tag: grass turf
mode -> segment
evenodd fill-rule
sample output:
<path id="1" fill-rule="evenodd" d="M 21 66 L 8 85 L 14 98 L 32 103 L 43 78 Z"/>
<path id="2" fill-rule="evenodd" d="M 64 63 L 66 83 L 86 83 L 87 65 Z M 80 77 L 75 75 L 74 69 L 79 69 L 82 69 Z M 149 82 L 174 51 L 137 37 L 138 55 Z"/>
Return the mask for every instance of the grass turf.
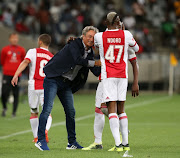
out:
<path id="1" fill-rule="evenodd" d="M 180 107 L 179 109 L 180 101 L 180 95 L 175 95 L 171 98 L 165 94 L 155 93 L 157 94 L 143 93 L 138 98 L 132 98 L 128 93 L 126 104 L 126 112 L 128 116 L 130 133 L 129 138 L 129 142 L 131 149 L 130 153 L 135 158 L 180 158 Z M 7 117 L 0 117 L 0 157 L 3 158 L 23 158 L 43 156 L 45 158 L 54 158 L 58 157 L 65 158 L 73 158 L 120 157 L 122 156 L 124 152 L 119 153 L 115 152 L 107 152 L 108 149 L 114 146 L 114 141 L 109 127 L 109 123 L 107 117 L 103 133 L 103 150 L 84 151 L 80 150 L 66 150 L 67 140 L 67 135 L 64 120 L 65 122 L 65 117 L 63 109 L 57 98 L 55 100 L 54 106 L 52 111 L 53 123 L 52 127 L 49 132 L 50 141 L 48 145 L 51 151 L 41 151 L 36 148 L 32 142 L 33 138 L 29 122 L 30 112 L 27 100 L 27 96 L 20 97 L 20 102 L 16 118 L 11 118 L 12 105 L 8 105 Z M 76 112 L 76 125 L 77 141 L 83 146 L 87 146 L 94 142 L 93 128 L 94 116 L 94 106 L 95 94 L 76 94 L 74 97 Z"/>

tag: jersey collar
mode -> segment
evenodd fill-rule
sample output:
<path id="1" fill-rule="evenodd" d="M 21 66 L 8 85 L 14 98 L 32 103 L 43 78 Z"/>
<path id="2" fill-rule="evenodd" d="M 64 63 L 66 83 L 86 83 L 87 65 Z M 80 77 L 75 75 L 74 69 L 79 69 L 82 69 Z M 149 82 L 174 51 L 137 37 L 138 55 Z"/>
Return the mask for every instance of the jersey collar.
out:
<path id="1" fill-rule="evenodd" d="M 40 48 L 45 50 L 48 51 L 50 51 L 48 49 L 41 47 Z"/>
<path id="2" fill-rule="evenodd" d="M 120 29 L 114 29 L 108 30 L 108 29 L 107 27 L 106 31 L 118 31 Z"/>

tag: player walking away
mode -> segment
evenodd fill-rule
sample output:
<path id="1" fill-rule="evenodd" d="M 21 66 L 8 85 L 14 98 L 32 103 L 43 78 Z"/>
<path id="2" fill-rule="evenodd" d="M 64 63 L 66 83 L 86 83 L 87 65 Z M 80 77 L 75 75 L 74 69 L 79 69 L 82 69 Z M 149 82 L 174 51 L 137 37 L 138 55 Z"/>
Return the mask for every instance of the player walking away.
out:
<path id="1" fill-rule="evenodd" d="M 42 107 L 43 105 L 44 99 L 44 95 L 43 82 L 45 75 L 43 71 L 43 68 L 45 65 L 53 56 L 54 55 L 49 52 L 48 48 L 51 42 L 51 37 L 47 34 L 43 34 L 39 36 L 38 41 L 38 46 L 39 48 L 30 49 L 27 53 L 24 59 L 19 66 L 11 82 L 13 86 L 16 86 L 18 81 L 18 77 L 21 72 L 29 65 L 30 69 L 29 74 L 28 89 L 28 93 L 29 105 L 31 109 L 31 113 L 30 122 L 34 138 L 33 142 L 37 142 L 38 138 L 37 133 L 38 135 L 38 126 L 39 122 L 38 118 L 39 108 L 39 103 Z M 46 127 L 46 141 L 49 142 L 48 135 L 48 131 L 50 128 L 52 122 L 52 118 L 51 115 L 49 115 Z"/>
<path id="2" fill-rule="evenodd" d="M 9 96 L 9 95 L 12 90 L 14 99 L 13 106 L 12 117 L 15 117 L 18 105 L 19 91 L 19 86 L 17 86 L 17 85 L 13 87 L 11 84 L 11 81 L 19 65 L 23 60 L 25 56 L 26 53 L 24 48 L 18 45 L 19 37 L 17 33 L 11 33 L 9 37 L 9 39 L 10 45 L 3 47 L 1 51 L 1 63 L 3 70 L 2 90 L 2 102 L 3 108 L 2 115 L 3 117 L 6 116 L 7 107 L 7 103 Z M 20 78 L 21 74 L 19 74 L 19 76 Z"/>
<path id="3" fill-rule="evenodd" d="M 108 116 L 108 112 L 107 105 L 104 103 L 102 103 L 103 93 L 103 89 L 101 80 L 101 76 L 99 76 L 99 81 L 100 81 L 97 88 L 96 92 L 95 103 L 96 108 L 95 109 L 94 129 L 94 136 L 95 138 L 94 143 L 90 144 L 88 147 L 81 149 L 84 150 L 101 149 L 103 148 L 102 143 L 102 135 L 105 123 L 105 116 L 109 117 Z M 137 65 L 136 60 L 136 55 L 134 51 L 132 49 L 128 48 L 128 59 L 130 62 L 133 68 L 133 74 L 137 73 L 138 68 Z M 124 147 L 124 150 L 130 150 L 130 148 L 128 147 Z M 134 91 L 134 89 L 133 88 L 132 91 L 132 95 Z M 119 119 L 119 125 L 121 121 Z M 121 127 L 120 130 L 121 132 Z M 121 139 L 122 141 L 122 138 Z"/>
<path id="4" fill-rule="evenodd" d="M 126 30 L 118 30 L 120 19 L 116 12 L 110 12 L 107 16 L 107 26 L 108 30 L 104 32 L 98 33 L 95 36 L 95 45 L 99 47 L 100 56 L 101 60 L 101 75 L 103 91 L 103 102 L 107 104 L 108 108 L 109 119 L 110 127 L 112 133 L 115 141 L 115 146 L 108 151 L 123 151 L 123 148 L 129 148 L 128 139 L 128 123 L 127 116 L 124 110 L 124 104 L 126 99 L 126 95 L 128 82 L 127 62 L 128 58 L 128 47 L 130 47 L 136 52 L 140 49 L 130 32 Z M 134 73 L 133 92 L 133 96 L 139 95 L 138 78 L 138 73 Z M 120 121 L 121 130 L 122 136 L 122 144 L 120 139 L 119 124 L 119 119 Z"/>

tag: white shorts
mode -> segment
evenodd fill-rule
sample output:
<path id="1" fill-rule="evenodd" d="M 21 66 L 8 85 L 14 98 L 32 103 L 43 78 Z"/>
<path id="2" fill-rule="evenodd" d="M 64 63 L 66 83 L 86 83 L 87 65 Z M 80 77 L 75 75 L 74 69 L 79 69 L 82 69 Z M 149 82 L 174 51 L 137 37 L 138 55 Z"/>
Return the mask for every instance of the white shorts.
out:
<path id="1" fill-rule="evenodd" d="M 103 90 L 103 102 L 116 101 L 124 101 L 126 100 L 126 96 L 128 83 L 128 79 L 126 78 L 107 78 L 102 80 Z"/>
<path id="2" fill-rule="evenodd" d="M 39 105 L 43 106 L 44 100 L 44 90 L 29 90 L 28 88 L 28 93 L 29 105 L 31 109 L 31 113 L 38 113 L 39 111 Z"/>
<path id="3" fill-rule="evenodd" d="M 101 106 L 103 95 L 103 89 L 102 82 L 99 82 L 96 92 L 95 102 L 95 106 L 98 108 L 102 107 Z"/>

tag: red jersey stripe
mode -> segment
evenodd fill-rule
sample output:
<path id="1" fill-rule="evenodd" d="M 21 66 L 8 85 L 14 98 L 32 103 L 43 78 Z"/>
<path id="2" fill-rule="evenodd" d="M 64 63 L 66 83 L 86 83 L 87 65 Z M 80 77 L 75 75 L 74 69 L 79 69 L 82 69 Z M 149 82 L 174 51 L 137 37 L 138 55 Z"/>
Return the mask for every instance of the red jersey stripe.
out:
<path id="1" fill-rule="evenodd" d="M 108 60 L 105 58 L 105 64 L 106 68 L 107 78 L 126 78 L 126 64 L 123 59 L 124 59 L 124 54 L 125 38 L 124 31 L 120 30 L 116 30 L 118 31 L 107 31 L 103 32 L 102 39 L 103 37 L 104 58 L 105 57 L 106 57 L 106 54 L 110 52 L 108 52 L 110 47 L 114 49 L 110 51 L 113 51 L 114 60 L 113 62 Z M 120 56 L 121 55 L 119 60 L 117 63 L 117 59 L 120 52 Z M 120 50 L 121 49 L 116 48 L 116 46 L 121 47 L 122 47 L 121 53 Z"/>

